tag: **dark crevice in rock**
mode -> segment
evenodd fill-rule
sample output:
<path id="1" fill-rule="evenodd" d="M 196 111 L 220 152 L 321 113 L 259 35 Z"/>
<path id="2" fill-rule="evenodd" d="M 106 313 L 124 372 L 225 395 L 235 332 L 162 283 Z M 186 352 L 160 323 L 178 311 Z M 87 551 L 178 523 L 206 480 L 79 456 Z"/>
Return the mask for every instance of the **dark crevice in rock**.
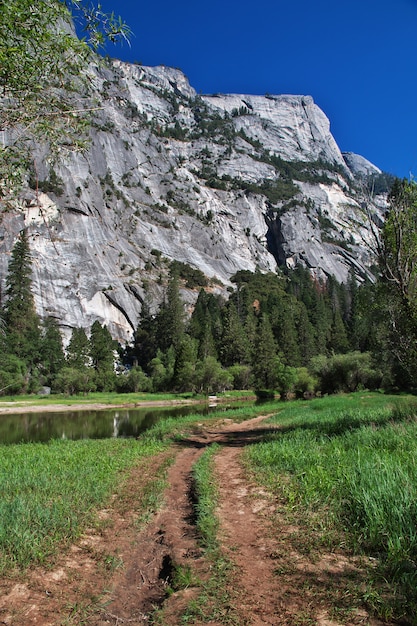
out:
<path id="1" fill-rule="evenodd" d="M 110 303 L 121 312 L 129 324 L 132 330 L 136 330 L 134 325 L 130 319 L 127 313 L 124 309 L 115 299 L 108 291 L 104 291 L 103 293 Z"/>

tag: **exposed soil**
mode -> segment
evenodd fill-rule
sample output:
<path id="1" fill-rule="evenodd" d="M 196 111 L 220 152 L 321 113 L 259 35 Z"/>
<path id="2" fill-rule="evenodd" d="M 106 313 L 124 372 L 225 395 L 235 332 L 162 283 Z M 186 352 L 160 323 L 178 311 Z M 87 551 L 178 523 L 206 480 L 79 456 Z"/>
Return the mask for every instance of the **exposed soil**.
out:
<path id="1" fill-rule="evenodd" d="M 100 511 L 99 523 L 88 531 L 77 544 L 70 547 L 48 568 L 38 568 L 0 581 L 0 623 L 9 626 L 53 626 L 86 624 L 96 626 L 140 625 L 154 623 L 155 609 L 159 608 L 159 625 L 177 626 L 189 601 L 199 597 L 200 588 L 187 586 L 180 591 L 172 592 L 173 569 L 180 566 L 193 572 L 192 581 L 199 580 L 201 587 L 210 575 L 210 565 L 198 543 L 192 501 L 191 468 L 207 446 L 214 442 L 223 444 L 215 459 L 215 472 L 220 491 L 219 517 L 223 552 L 233 565 L 228 583 L 229 607 L 223 617 L 204 623 L 246 625 L 282 625 L 296 626 L 314 624 L 319 626 L 360 625 L 378 626 L 381 622 L 370 617 L 354 591 L 365 586 L 370 565 L 343 553 L 326 553 L 314 546 L 304 529 L 288 519 L 288 513 L 281 503 L 263 491 L 249 479 L 241 463 L 241 454 L 244 447 L 255 441 L 265 432 L 263 416 L 239 424 L 224 420 L 185 439 L 170 452 L 148 461 L 135 469 L 128 483 L 107 510 Z M 144 527 L 138 527 L 137 511 L 144 487 L 173 452 L 176 456 L 169 468 L 164 504 Z M 203 624 L 198 620 L 186 623 Z"/>

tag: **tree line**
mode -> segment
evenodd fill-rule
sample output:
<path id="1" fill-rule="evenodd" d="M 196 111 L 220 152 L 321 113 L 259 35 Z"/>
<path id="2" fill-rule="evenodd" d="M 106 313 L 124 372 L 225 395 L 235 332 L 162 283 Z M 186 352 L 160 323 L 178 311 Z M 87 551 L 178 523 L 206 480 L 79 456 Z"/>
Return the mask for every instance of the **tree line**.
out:
<path id="1" fill-rule="evenodd" d="M 352 271 L 346 284 L 339 284 L 332 276 L 325 281 L 314 280 L 305 267 L 268 273 L 240 271 L 233 276 L 228 299 L 201 288 L 191 316 L 186 316 L 180 293 L 181 281 L 177 262 L 172 264 L 164 299 L 155 313 L 145 301 L 132 343 L 122 346 L 113 340 L 108 329 L 97 321 L 88 329 L 74 327 L 68 345 L 64 348 L 58 320 L 49 317 L 41 322 L 36 312 L 31 286 L 31 258 L 27 231 L 21 231 L 11 254 L 0 318 L 0 394 L 37 392 L 42 385 L 67 394 L 94 391 L 163 391 L 211 393 L 228 389 L 254 389 L 260 396 L 274 393 L 304 395 L 380 387 L 412 388 L 417 372 L 417 287 L 415 261 L 417 250 L 417 191 L 415 183 L 396 181 L 390 196 L 390 208 L 382 231 L 376 238 L 380 274 L 376 283 L 364 282 L 359 285 Z"/>

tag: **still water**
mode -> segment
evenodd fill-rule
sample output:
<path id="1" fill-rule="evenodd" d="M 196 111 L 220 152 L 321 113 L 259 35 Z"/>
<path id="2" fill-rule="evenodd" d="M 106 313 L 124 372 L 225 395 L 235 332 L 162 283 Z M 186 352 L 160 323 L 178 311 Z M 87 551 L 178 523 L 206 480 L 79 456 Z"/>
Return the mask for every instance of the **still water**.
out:
<path id="1" fill-rule="evenodd" d="M 207 414 L 210 409 L 207 404 L 187 406 L 158 408 L 93 410 L 55 412 L 10 414 L 0 415 L 0 444 L 7 444 L 27 442 L 44 442 L 54 439 L 81 439 L 86 438 L 95 439 L 117 437 L 136 437 L 163 417 L 185 416 L 191 414 Z"/>

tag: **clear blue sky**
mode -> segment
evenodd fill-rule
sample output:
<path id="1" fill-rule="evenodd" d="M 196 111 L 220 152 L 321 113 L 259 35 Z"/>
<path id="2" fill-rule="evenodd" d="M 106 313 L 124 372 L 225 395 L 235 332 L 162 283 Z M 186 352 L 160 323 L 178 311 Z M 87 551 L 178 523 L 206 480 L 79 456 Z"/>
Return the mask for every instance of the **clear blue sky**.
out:
<path id="1" fill-rule="evenodd" d="M 180 68 L 198 93 L 296 94 L 311 95 L 330 119 L 332 132 L 341 150 L 361 154 L 382 169 L 401 177 L 417 176 L 417 0 L 240 0 L 213 0 L 201 3 L 189 0 L 141 2 L 136 0 L 101 0 L 103 9 L 121 15 L 134 32 L 130 45 L 112 46 L 107 49 L 111 56 L 152 66 L 160 64 Z"/>

